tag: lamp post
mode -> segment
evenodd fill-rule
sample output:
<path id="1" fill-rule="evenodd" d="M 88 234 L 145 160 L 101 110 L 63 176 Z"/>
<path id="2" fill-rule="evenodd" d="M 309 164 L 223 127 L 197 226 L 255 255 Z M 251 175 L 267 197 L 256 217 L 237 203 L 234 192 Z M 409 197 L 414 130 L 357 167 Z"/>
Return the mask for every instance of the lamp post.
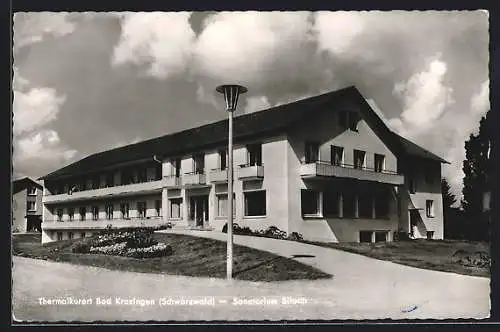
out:
<path id="1" fill-rule="evenodd" d="M 247 88 L 243 87 L 243 86 L 231 84 L 232 85 L 222 85 L 217 87 L 216 91 L 223 94 L 226 104 L 226 109 L 228 112 L 228 166 L 228 211 L 227 234 L 228 237 L 227 242 L 227 279 L 232 279 L 233 261 L 233 113 L 237 106 L 238 99 L 239 95 L 247 92 Z"/>

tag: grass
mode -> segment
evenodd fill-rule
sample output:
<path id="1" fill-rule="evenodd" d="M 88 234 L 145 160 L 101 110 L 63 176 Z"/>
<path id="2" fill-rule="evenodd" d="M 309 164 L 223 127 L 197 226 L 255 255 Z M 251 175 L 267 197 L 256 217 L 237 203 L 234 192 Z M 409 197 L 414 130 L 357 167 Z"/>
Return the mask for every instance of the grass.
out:
<path id="1" fill-rule="evenodd" d="M 41 245 L 41 234 L 21 234 L 13 235 L 13 254 L 26 257 L 90 266 L 100 267 L 115 270 L 129 271 L 145 273 L 161 273 L 173 275 L 226 278 L 226 243 L 221 241 L 178 234 L 155 233 L 154 236 L 157 241 L 171 245 L 174 250 L 172 255 L 158 258 L 142 259 L 96 254 L 76 254 L 71 251 L 72 246 L 81 239 L 59 241 Z M 233 274 L 235 279 L 255 281 L 276 281 L 306 279 L 312 280 L 317 279 L 331 278 L 332 276 L 313 267 L 288 258 L 279 256 L 271 253 L 242 246 L 235 245 L 233 250 L 234 260 Z"/>
<path id="2" fill-rule="evenodd" d="M 418 240 L 394 242 L 382 243 L 329 243 L 305 241 L 300 241 L 311 244 L 337 249 L 378 259 L 419 268 L 456 273 L 466 275 L 485 277 L 490 277 L 490 268 L 477 266 L 467 265 L 457 259 L 457 252 L 462 256 L 469 256 L 473 257 L 479 253 L 486 253 L 489 257 L 490 250 L 489 246 L 486 242 L 481 242 L 450 240 L 423 240 Z"/>

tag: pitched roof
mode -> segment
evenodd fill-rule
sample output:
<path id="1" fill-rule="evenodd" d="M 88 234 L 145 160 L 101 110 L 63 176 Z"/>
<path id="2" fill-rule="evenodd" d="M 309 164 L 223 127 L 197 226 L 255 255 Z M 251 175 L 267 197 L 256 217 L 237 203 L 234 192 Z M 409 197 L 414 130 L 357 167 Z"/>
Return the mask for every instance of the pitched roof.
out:
<path id="1" fill-rule="evenodd" d="M 15 194 L 27 188 L 34 186 L 40 189 L 43 189 L 43 186 L 28 177 L 25 177 L 20 179 L 14 180 L 12 181 L 13 187 L 13 194 Z"/>
<path id="2" fill-rule="evenodd" d="M 142 159 L 153 159 L 154 155 L 161 157 L 180 155 L 186 152 L 192 152 L 219 145 L 227 140 L 228 123 L 225 119 L 216 122 L 151 139 L 106 151 L 96 153 L 46 175 L 39 179 L 52 179 L 89 172 L 107 167 Z M 233 123 L 233 134 L 235 142 L 254 136 L 261 136 L 282 131 L 310 116 L 310 112 L 324 109 L 323 105 L 349 98 L 353 98 L 363 106 L 363 116 L 374 125 L 377 134 L 392 147 L 395 152 L 401 152 L 399 137 L 393 134 L 371 108 L 363 97 L 354 86 L 345 88 L 252 113 L 236 116 Z M 424 157 L 442 161 L 442 159 L 429 152 Z M 425 155 L 419 150 L 413 147 L 407 152 Z"/>
<path id="3" fill-rule="evenodd" d="M 397 141 L 398 140 L 406 154 L 411 156 L 434 160 L 439 161 L 442 163 L 451 164 L 447 161 L 433 153 L 425 149 L 403 137 L 393 132 L 392 133 Z"/>

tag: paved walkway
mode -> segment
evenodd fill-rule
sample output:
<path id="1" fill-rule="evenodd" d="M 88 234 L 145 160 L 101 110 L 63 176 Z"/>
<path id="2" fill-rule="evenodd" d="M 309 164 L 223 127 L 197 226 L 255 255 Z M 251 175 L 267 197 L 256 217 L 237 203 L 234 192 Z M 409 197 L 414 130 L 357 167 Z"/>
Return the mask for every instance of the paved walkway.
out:
<path id="1" fill-rule="evenodd" d="M 14 312 L 16 318 L 23 320 L 75 321 L 114 320 L 258 320 L 335 319 L 474 318 L 484 318 L 489 316 L 489 279 L 413 268 L 328 248 L 324 248 L 301 243 L 263 238 L 235 236 L 235 243 L 270 251 L 284 256 L 299 255 L 311 255 L 315 257 L 296 259 L 314 266 L 334 275 L 332 279 L 315 281 L 257 282 L 149 274 L 116 271 L 15 257 L 13 270 Z M 40 304 L 40 298 L 62 298 L 68 296 L 77 299 L 91 299 L 93 304 L 70 304 L 66 305 Z M 225 240 L 225 234 L 215 232 L 175 231 L 176 232 Z M 214 304 L 188 303 L 170 304 L 170 300 L 182 299 L 204 299 Z M 110 299 L 111 305 L 97 305 L 97 298 Z M 283 297 L 292 297 L 297 303 L 282 304 Z M 155 300 L 154 304 L 141 306 L 138 300 Z M 123 303 L 117 297 L 127 299 L 135 297 L 137 302 Z M 248 304 L 241 304 L 245 299 L 255 301 Z"/>

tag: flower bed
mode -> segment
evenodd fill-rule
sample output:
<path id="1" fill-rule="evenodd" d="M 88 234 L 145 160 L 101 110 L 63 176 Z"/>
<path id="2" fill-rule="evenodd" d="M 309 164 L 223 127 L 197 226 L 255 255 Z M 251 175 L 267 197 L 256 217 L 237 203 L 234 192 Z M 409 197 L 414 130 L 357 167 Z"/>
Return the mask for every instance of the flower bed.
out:
<path id="1" fill-rule="evenodd" d="M 162 243 L 158 243 L 153 237 L 154 230 L 149 228 L 113 230 L 108 228 L 94 237 L 88 238 L 74 244 L 71 252 L 78 253 L 86 253 L 97 254 L 116 255 L 128 257 L 142 258 L 161 257 L 169 254 L 173 251 L 170 245 Z"/>

